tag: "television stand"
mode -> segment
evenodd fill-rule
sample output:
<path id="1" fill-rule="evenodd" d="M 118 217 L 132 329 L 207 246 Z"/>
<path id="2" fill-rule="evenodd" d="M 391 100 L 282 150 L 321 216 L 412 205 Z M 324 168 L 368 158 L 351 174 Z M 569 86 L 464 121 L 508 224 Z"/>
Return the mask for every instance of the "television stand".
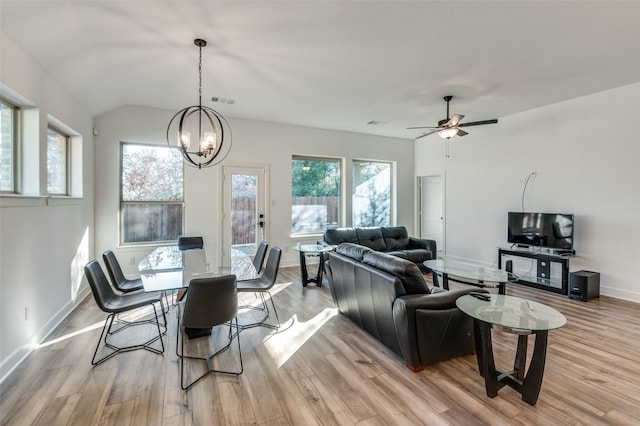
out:
<path id="1" fill-rule="evenodd" d="M 550 251 L 537 250 L 529 248 L 507 247 L 498 249 L 498 269 L 502 268 L 504 257 L 518 260 L 514 258 L 528 258 L 536 261 L 529 269 L 531 273 L 527 274 L 520 274 L 516 268 L 516 262 L 514 262 L 514 272 L 519 278 L 516 283 L 564 295 L 568 295 L 569 261 L 576 254 L 554 254 Z"/>

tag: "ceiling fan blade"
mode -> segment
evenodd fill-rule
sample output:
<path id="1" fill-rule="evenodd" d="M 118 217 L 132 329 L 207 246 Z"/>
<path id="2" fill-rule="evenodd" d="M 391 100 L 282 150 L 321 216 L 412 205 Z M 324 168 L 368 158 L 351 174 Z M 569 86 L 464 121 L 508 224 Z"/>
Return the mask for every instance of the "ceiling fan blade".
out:
<path id="1" fill-rule="evenodd" d="M 410 127 L 406 128 L 407 130 L 418 129 L 438 129 L 438 127 L 432 126 L 423 126 L 419 127 Z"/>
<path id="2" fill-rule="evenodd" d="M 415 138 L 416 139 L 417 139 L 430 135 L 439 131 L 441 129 L 435 128 L 437 129 L 432 130 L 421 135 Z"/>
<path id="3" fill-rule="evenodd" d="M 460 121 L 465 117 L 464 115 L 456 114 L 452 116 L 446 124 L 445 126 L 450 127 L 448 126 L 453 127 L 457 126 Z"/>
<path id="4" fill-rule="evenodd" d="M 469 133 L 463 130 L 459 129 L 458 130 L 457 136 L 461 137 L 463 136 L 465 136 Z"/>
<path id="5" fill-rule="evenodd" d="M 459 124 L 458 127 L 466 127 L 473 126 L 490 124 L 494 124 L 498 122 L 498 120 L 496 119 L 490 119 L 492 120 L 487 120 L 472 122 Z"/>

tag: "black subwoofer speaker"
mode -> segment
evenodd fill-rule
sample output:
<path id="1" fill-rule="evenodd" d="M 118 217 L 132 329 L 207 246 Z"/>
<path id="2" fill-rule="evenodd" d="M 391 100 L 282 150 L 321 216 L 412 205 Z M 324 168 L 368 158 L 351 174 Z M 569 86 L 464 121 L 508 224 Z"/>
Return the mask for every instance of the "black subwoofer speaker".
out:
<path id="1" fill-rule="evenodd" d="M 568 298 L 579 300 L 586 302 L 590 299 L 599 297 L 600 281 L 600 273 L 591 271 L 581 270 L 580 271 L 569 273 L 569 291 Z"/>

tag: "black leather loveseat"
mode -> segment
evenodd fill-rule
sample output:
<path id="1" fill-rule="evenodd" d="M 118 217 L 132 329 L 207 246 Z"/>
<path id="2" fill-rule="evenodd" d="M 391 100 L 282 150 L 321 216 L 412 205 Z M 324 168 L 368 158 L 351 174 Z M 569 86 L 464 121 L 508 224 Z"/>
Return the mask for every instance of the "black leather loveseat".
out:
<path id="1" fill-rule="evenodd" d="M 325 266 L 333 299 L 340 312 L 345 315 L 404 359 L 408 367 L 414 371 L 420 371 L 424 366 L 474 352 L 474 346 L 472 321 L 454 305 L 457 298 L 472 291 L 480 291 L 476 288 L 449 291 L 427 285 L 421 272 L 414 263 L 401 258 L 374 251 L 364 246 L 344 242 L 336 247 L 335 251 L 329 252 Z"/>
<path id="2" fill-rule="evenodd" d="M 345 228 L 327 229 L 324 234 L 323 238 L 323 242 L 330 245 L 338 245 L 342 243 L 352 243 L 361 245 L 382 252 L 409 260 L 418 265 L 421 270 L 425 271 L 426 269 L 422 263 L 427 260 L 435 259 L 437 252 L 436 242 L 432 240 L 415 238 L 408 236 L 407 228 L 403 226 L 396 226 L 392 227 L 365 227 Z"/>

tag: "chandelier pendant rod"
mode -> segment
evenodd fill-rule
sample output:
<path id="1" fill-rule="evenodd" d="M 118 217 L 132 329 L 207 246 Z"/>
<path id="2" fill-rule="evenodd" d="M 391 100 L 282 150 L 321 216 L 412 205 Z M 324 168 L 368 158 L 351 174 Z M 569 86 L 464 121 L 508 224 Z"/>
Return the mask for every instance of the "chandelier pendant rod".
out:
<path id="1" fill-rule="evenodd" d="M 204 137 L 202 131 L 202 48 L 207 43 L 203 41 L 198 43 L 199 49 L 199 66 L 198 70 L 199 76 L 199 103 L 198 126 L 198 154 L 201 154 L 203 151 L 202 143 L 203 145 Z M 205 158 L 207 153 L 204 153 Z"/>

